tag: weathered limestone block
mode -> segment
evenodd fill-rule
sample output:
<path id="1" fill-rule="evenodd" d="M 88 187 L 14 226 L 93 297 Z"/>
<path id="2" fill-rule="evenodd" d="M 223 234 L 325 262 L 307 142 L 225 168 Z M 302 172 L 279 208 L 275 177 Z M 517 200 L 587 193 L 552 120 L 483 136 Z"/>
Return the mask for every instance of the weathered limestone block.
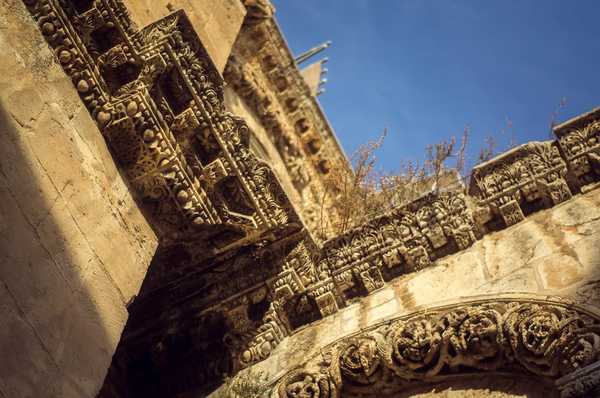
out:
<path id="1" fill-rule="evenodd" d="M 182 9 L 186 11 L 195 30 L 200 37 L 216 67 L 222 73 L 246 14 L 246 9 L 241 0 L 124 0 L 126 5 L 130 11 L 133 19 L 139 26 L 145 26 L 158 20 L 178 9 Z"/>
<path id="2" fill-rule="evenodd" d="M 2 0 L 0 5 L 0 202 L 0 314 L 3 320 L 0 330 L 0 397 L 94 397 L 100 388 L 128 316 L 126 306 L 138 292 L 157 244 L 156 237 L 137 207 L 120 175 L 96 125 L 87 112 L 70 80 L 57 64 L 38 28 L 21 2 Z"/>

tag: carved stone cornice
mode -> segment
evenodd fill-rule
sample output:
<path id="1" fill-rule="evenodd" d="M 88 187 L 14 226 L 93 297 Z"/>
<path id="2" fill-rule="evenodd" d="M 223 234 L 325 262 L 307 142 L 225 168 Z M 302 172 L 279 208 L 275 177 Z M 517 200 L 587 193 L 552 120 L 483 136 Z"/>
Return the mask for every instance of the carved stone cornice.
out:
<path id="1" fill-rule="evenodd" d="M 526 214 L 531 212 L 531 208 L 536 202 L 543 201 L 542 207 L 551 207 L 571 198 L 572 194 L 566 180 L 567 170 L 567 165 L 561 157 L 556 142 L 531 142 L 512 149 L 489 161 L 475 167 L 472 172 L 469 194 L 476 199 L 478 207 L 489 207 L 493 218 L 499 217 L 507 227 L 523 220 Z"/>
<path id="2" fill-rule="evenodd" d="M 326 190 L 325 180 L 332 168 L 351 173 L 349 165 L 341 148 L 319 105 L 302 76 L 275 21 L 270 19 L 258 24 L 245 24 L 236 42 L 224 73 L 226 80 L 258 118 L 265 129 L 273 146 L 277 149 L 296 188 L 301 195 L 308 188 L 311 198 L 303 204 L 303 215 L 311 231 L 316 231 L 319 223 L 323 221 L 318 216 L 318 211 L 310 207 L 320 204 Z M 326 223 L 333 214 L 325 214 Z"/>
<path id="3" fill-rule="evenodd" d="M 382 280 L 422 269 L 432 264 L 434 260 L 470 247 L 476 241 L 476 227 L 468 207 L 467 199 L 461 192 L 450 191 L 441 193 L 430 193 L 406 205 L 399 207 L 325 243 L 321 253 L 320 268 L 328 270 L 327 277 L 331 277 L 335 286 L 335 294 L 343 303 L 361 291 L 364 296 L 384 285 Z"/>
<path id="4" fill-rule="evenodd" d="M 196 35 L 183 11 L 176 12 L 140 30 L 133 25 L 122 2 L 118 0 L 84 0 L 72 3 L 58 0 L 24 0 L 63 68 L 67 73 L 108 143 L 114 157 L 136 194 L 163 243 L 186 240 L 204 244 L 209 254 L 239 242 L 247 242 L 269 230 L 277 230 L 293 224 L 300 228 L 298 218 L 269 166 L 257 159 L 248 148 L 248 128 L 243 120 L 228 113 L 223 106 L 223 81 Z"/>
<path id="5" fill-rule="evenodd" d="M 274 383 L 271 398 L 291 398 L 300 396 L 310 398 L 356 397 L 394 394 L 413 384 L 433 382 L 461 374 L 473 375 L 483 372 L 518 373 L 551 380 L 559 380 L 564 397 L 584 397 L 580 391 L 589 391 L 597 385 L 597 366 L 586 368 L 600 359 L 600 315 L 559 301 L 498 298 L 429 309 L 373 326 L 356 334 L 345 337 L 321 349 L 319 355 L 309 359 Z M 578 380 L 586 386 L 578 389 L 580 395 L 567 393 L 567 388 L 574 389 L 572 380 Z M 591 382 L 584 381 L 578 373 L 585 373 Z"/>
<path id="6" fill-rule="evenodd" d="M 563 156 L 569 165 L 569 169 L 573 183 L 576 187 L 585 191 L 591 189 L 597 182 L 600 176 L 600 109 L 596 109 L 554 127 L 553 131 L 557 138 Z"/>

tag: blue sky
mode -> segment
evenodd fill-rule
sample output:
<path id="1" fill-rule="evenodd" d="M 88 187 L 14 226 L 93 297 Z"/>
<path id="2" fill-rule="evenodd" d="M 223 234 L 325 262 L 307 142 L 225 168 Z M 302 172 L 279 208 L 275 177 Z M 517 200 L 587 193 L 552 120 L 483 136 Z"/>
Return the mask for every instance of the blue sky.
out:
<path id="1" fill-rule="evenodd" d="M 600 105 L 600 1 L 595 0 L 323 0 L 273 0 L 277 19 L 295 55 L 326 40 L 333 40 L 333 45 L 323 54 L 329 57 L 327 90 L 319 99 L 347 154 L 351 154 L 362 143 L 375 138 L 387 127 L 388 133 L 386 144 L 378 151 L 379 165 L 388 170 L 395 170 L 401 160 L 423 160 L 425 145 L 461 134 L 467 125 L 471 130 L 470 159 L 475 158 L 487 135 L 496 135 L 498 150 L 506 150 L 512 134 L 517 143 L 548 139 L 551 120 L 563 97 L 567 103 L 558 113 L 557 120 L 562 121 Z"/>

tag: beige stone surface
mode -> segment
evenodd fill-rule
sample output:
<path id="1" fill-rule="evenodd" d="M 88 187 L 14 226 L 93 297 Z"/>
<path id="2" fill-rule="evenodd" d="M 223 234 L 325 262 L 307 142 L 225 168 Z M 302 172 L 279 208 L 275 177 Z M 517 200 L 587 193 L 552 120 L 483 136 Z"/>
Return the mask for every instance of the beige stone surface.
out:
<path id="1" fill-rule="evenodd" d="M 156 247 L 156 238 L 138 209 L 116 168 L 102 137 L 65 74 L 54 61 L 52 54 L 33 21 L 20 1 L 0 0 L 0 175 L 0 313 L 2 320 L 0 331 L 0 397 L 93 397 L 100 387 L 127 318 L 126 305 L 138 291 Z"/>
<path id="2" fill-rule="evenodd" d="M 497 375 L 490 376 L 486 375 L 467 375 L 451 380 L 435 384 L 417 387 L 388 397 L 391 398 L 462 398 L 553 398 L 558 396 L 557 392 L 552 386 L 544 384 L 532 378 Z"/>
<path id="3" fill-rule="evenodd" d="M 432 266 L 419 272 L 407 275 L 386 283 L 383 288 L 328 317 L 299 329 L 277 347 L 269 358 L 253 367 L 276 378 L 313 355 L 317 355 L 323 346 L 382 321 L 440 305 L 500 296 L 521 297 L 542 297 L 551 296 L 583 304 L 600 306 L 600 191 L 595 190 L 552 208 L 532 215 L 523 222 L 501 231 L 489 234 L 466 250 L 439 260 Z M 511 397 L 532 396 L 468 389 L 462 392 L 447 389 L 434 394 L 430 391 L 414 396 L 423 397 L 436 396 L 459 397 Z"/>
<path id="4" fill-rule="evenodd" d="M 309 88 L 312 96 L 317 96 L 319 90 L 319 86 L 321 81 L 322 65 L 322 61 L 317 61 L 307 66 L 300 70 L 302 76 L 306 82 Z"/>
<path id="5" fill-rule="evenodd" d="M 240 0 L 123 0 L 130 11 L 133 19 L 140 28 L 152 23 L 178 9 L 184 9 L 197 33 L 219 71 L 222 73 L 247 11 Z"/>

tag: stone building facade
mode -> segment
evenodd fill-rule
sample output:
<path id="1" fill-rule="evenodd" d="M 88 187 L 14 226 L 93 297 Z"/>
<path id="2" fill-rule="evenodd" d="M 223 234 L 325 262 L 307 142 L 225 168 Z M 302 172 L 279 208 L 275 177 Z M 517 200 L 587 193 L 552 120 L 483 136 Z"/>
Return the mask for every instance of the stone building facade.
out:
<path id="1" fill-rule="evenodd" d="M 220 387 L 226 375 L 266 374 L 270 398 L 297 398 L 446 396 L 467 397 L 600 397 L 600 244 L 600 110 L 596 110 L 554 127 L 556 140 L 524 144 L 476 167 L 468 187 L 427 193 L 339 236 L 317 234 L 320 224 L 336 222 L 336 210 L 328 201 L 330 172 L 352 173 L 334 133 L 287 46 L 268 0 L 0 0 L 1 83 L 0 238 L 0 301 L 3 323 L 0 333 L 0 397 L 203 398 Z"/>

